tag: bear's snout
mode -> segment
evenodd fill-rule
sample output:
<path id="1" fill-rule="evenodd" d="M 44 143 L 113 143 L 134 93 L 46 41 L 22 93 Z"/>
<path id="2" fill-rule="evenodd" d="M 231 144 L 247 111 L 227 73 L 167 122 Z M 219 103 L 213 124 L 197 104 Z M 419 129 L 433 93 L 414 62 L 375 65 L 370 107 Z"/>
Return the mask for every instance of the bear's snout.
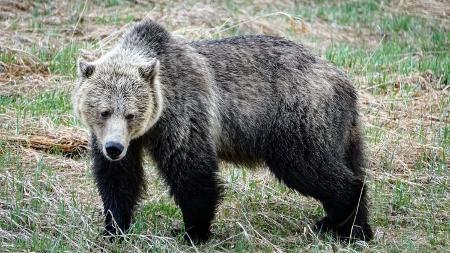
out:
<path id="1" fill-rule="evenodd" d="M 120 157 L 124 149 L 124 146 L 121 144 L 117 142 L 114 142 L 110 141 L 106 143 L 105 148 L 107 154 L 110 159 L 115 160 Z"/>

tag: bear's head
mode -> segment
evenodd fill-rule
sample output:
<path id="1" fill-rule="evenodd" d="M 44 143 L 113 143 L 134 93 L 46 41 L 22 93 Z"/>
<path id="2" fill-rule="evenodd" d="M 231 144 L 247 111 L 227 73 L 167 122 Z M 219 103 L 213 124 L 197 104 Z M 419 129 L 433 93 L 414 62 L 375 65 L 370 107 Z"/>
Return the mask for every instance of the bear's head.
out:
<path id="1" fill-rule="evenodd" d="M 159 69 L 159 61 L 155 58 L 144 60 L 126 60 L 120 57 L 104 57 L 94 62 L 78 61 L 78 79 L 72 94 L 72 103 L 75 114 L 97 139 L 98 147 L 107 159 L 114 161 L 122 159 L 126 154 L 130 141 L 143 135 L 157 122 L 162 110 L 162 99 L 158 77 Z"/>

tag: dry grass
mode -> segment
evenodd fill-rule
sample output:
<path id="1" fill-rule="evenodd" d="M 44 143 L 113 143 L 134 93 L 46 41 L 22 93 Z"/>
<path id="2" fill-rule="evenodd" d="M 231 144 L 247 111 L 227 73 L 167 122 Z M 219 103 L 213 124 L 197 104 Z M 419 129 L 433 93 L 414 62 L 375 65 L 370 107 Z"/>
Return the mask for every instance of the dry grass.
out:
<path id="1" fill-rule="evenodd" d="M 443 0 L 404 0 L 399 2 L 399 9 L 402 9 L 407 12 L 417 13 L 423 16 L 428 18 L 435 17 L 442 18 L 443 21 L 448 22 L 450 15 L 450 6 L 447 1 Z"/>
<path id="2" fill-rule="evenodd" d="M 48 133 L 45 135 L 33 135 L 27 136 L 21 135 L 11 136 L 10 133 L 4 133 L 0 132 L 0 138 L 8 143 L 10 143 L 37 150 L 43 151 L 48 153 L 59 152 L 66 156 L 79 156 L 84 153 L 88 150 L 88 142 L 84 135 L 83 136 L 75 135 L 72 131 L 64 130 L 60 130 L 55 133 Z"/>

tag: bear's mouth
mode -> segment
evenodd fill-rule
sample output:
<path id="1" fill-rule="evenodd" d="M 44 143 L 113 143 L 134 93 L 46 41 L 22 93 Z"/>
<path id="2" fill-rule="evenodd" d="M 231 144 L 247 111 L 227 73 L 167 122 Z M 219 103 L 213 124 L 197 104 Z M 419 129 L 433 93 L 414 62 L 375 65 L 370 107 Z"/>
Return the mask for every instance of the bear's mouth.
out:
<path id="1" fill-rule="evenodd" d="M 125 157 L 126 153 L 124 152 L 120 155 L 117 157 L 112 157 L 104 151 L 103 154 L 106 159 L 112 162 L 117 162 L 121 160 Z"/>

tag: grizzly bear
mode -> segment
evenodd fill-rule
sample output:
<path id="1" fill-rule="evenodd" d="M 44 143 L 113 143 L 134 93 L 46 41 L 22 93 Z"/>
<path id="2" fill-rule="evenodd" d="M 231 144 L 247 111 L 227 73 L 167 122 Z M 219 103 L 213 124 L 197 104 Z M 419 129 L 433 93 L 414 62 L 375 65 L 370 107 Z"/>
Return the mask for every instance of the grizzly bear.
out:
<path id="1" fill-rule="evenodd" d="M 74 111 L 91 133 L 93 172 L 103 202 L 107 233 L 114 235 L 124 233 L 130 227 L 133 211 L 144 189 L 143 156 L 147 154 L 154 160 L 161 176 L 169 186 L 171 195 L 182 211 L 186 238 L 198 243 L 207 240 L 210 235 L 210 226 L 223 191 L 223 187 L 217 175 L 219 160 L 247 164 L 262 163 L 284 184 L 306 196 L 313 197 L 322 203 L 327 216 L 315 224 L 315 229 L 330 232 L 340 238 L 370 240 L 373 235 L 368 220 L 368 205 L 365 182 L 363 144 L 357 108 L 357 94 L 351 82 L 341 71 L 314 55 L 303 46 L 283 38 L 262 35 L 233 37 L 217 40 L 187 41 L 172 35 L 159 24 L 147 19 L 133 26 L 113 49 L 94 62 L 78 61 L 78 78 L 72 97 Z"/>

